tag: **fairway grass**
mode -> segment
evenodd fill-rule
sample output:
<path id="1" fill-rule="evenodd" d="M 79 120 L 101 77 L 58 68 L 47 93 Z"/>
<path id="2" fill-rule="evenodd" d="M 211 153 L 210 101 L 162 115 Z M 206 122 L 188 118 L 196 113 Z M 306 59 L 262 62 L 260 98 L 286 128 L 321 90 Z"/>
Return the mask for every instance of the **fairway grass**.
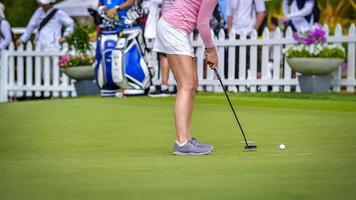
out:
<path id="1" fill-rule="evenodd" d="M 291 200 L 312 199 L 356 199 L 356 96 L 342 96 L 333 94 L 318 96 L 272 94 L 258 95 L 232 95 L 231 99 L 236 108 L 249 140 L 255 141 L 259 149 L 255 152 L 244 152 L 241 135 L 226 100 L 223 95 L 201 94 L 197 96 L 192 125 L 192 133 L 203 142 L 212 144 L 216 147 L 212 155 L 196 157 L 181 157 L 171 155 L 175 133 L 172 108 L 174 103 L 174 98 L 154 98 L 142 97 L 121 99 L 92 97 L 19 102 L 0 105 L 0 200 L 57 200 L 61 199 L 70 200 L 115 200 L 119 199 L 156 200 L 169 200 L 192 199 L 196 200 L 253 199 Z M 278 147 L 282 143 L 286 145 L 286 150 L 280 151 Z"/>

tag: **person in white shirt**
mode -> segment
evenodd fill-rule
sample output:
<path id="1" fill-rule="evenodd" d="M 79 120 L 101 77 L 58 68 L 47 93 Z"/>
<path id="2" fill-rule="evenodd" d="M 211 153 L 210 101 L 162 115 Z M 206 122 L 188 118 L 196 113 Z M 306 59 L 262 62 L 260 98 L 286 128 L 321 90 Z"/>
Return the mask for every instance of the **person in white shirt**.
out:
<path id="1" fill-rule="evenodd" d="M 13 38 L 12 39 L 11 27 L 8 21 L 6 20 L 4 12 L 5 8 L 5 7 L 1 2 L 0 4 L 0 51 L 7 48 L 10 44 L 11 43 Z"/>
<path id="2" fill-rule="evenodd" d="M 16 46 L 19 46 L 27 41 L 31 38 L 33 32 L 35 32 L 35 40 L 36 50 L 41 51 L 55 51 L 61 49 L 61 44 L 65 41 L 65 37 L 69 35 L 73 32 L 74 28 L 74 22 L 72 18 L 64 12 L 60 10 L 55 9 L 54 6 L 56 0 L 37 0 L 40 6 L 35 12 L 31 18 L 28 24 L 24 33 L 16 42 Z M 52 15 L 52 16 L 47 23 L 43 23 L 47 16 Z M 62 28 L 66 27 L 64 32 L 62 35 Z"/>
<path id="3" fill-rule="evenodd" d="M 248 35 L 254 30 L 258 30 L 262 24 L 265 18 L 266 14 L 266 9 L 265 5 L 264 0 L 228 0 L 227 12 L 226 12 L 228 19 L 228 32 L 234 31 L 235 34 L 239 35 L 243 34 Z"/>
<path id="4" fill-rule="evenodd" d="M 266 16 L 266 8 L 264 0 L 228 0 L 227 12 L 228 22 L 228 31 L 229 35 L 232 32 L 236 34 L 236 39 L 240 39 L 241 35 L 249 36 L 253 30 L 259 30 Z M 236 47 L 235 55 L 235 78 L 247 78 L 245 77 L 239 77 L 239 47 Z M 250 63 L 249 54 L 249 49 L 248 47 L 246 58 L 246 66 L 248 70 Z"/>
<path id="5" fill-rule="evenodd" d="M 283 3 L 283 7 L 284 17 L 280 19 L 280 23 L 288 23 L 288 27 L 290 25 L 294 32 L 295 31 L 304 31 L 312 29 L 314 23 L 318 21 L 318 19 L 319 11 L 315 0 L 283 0 L 282 5 Z"/>

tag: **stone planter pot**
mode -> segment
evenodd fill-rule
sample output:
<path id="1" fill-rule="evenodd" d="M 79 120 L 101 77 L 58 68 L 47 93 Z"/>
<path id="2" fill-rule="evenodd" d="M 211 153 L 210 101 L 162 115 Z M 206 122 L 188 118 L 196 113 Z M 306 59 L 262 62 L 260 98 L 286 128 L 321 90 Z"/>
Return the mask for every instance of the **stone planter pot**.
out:
<path id="1" fill-rule="evenodd" d="M 76 91 L 78 96 L 93 95 L 100 94 L 100 91 L 97 85 L 94 81 L 95 77 L 95 73 L 93 67 L 91 66 L 77 66 L 79 67 L 75 67 L 61 68 L 61 72 L 65 73 L 69 78 L 76 80 L 74 84 Z"/>
<path id="2" fill-rule="evenodd" d="M 327 93 L 330 89 L 332 78 L 331 73 L 337 70 L 344 60 L 340 58 L 287 58 L 287 61 L 293 70 L 302 74 L 298 76 L 298 79 L 302 94 L 303 93 Z"/>
<path id="3" fill-rule="evenodd" d="M 292 69 L 295 71 L 300 73 L 304 75 L 328 75 L 337 70 L 342 63 L 343 63 L 344 59 L 338 58 L 287 58 L 287 61 Z"/>
<path id="4" fill-rule="evenodd" d="M 61 68 L 61 71 L 67 75 L 70 78 L 78 81 L 83 80 L 92 80 L 95 78 L 95 74 L 94 69 L 92 66 L 76 66 L 78 67 L 73 67 Z"/>

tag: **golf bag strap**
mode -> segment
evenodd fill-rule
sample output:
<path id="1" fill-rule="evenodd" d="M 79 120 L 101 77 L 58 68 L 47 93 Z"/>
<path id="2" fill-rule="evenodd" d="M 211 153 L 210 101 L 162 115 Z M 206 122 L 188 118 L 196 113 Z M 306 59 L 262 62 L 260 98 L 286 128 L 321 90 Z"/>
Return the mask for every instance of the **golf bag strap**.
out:
<path id="1" fill-rule="evenodd" d="M 56 13 L 57 13 L 58 9 L 57 10 L 56 8 L 52 10 L 45 18 L 46 19 L 43 19 L 39 26 L 38 31 L 38 32 L 41 31 L 41 30 L 44 26 L 48 24 L 49 21 L 53 18 Z"/>

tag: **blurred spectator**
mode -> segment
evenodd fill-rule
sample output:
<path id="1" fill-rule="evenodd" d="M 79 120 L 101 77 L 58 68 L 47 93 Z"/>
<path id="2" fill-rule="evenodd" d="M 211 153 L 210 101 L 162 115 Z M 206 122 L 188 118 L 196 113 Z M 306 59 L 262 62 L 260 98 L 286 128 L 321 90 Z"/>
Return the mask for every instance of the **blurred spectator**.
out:
<path id="1" fill-rule="evenodd" d="M 5 7 L 1 2 L 0 4 L 0 51 L 7 48 L 10 44 L 12 42 L 13 36 L 11 31 L 11 27 L 8 21 L 6 20 L 4 12 L 5 8 Z"/>
<path id="2" fill-rule="evenodd" d="M 270 37 L 273 38 L 275 34 L 275 32 L 279 26 L 279 23 L 277 18 L 273 17 L 272 17 L 269 25 L 268 28 L 270 32 L 268 33 L 270 33 Z"/>
<path id="3" fill-rule="evenodd" d="M 218 36 L 220 30 L 225 28 L 226 22 L 226 21 L 223 14 L 222 10 L 220 6 L 220 3 L 218 2 L 214 10 L 212 15 L 212 19 L 210 21 L 210 26 L 214 32 L 215 35 Z"/>
<path id="4" fill-rule="evenodd" d="M 228 0 L 219 0 L 218 3 L 224 17 L 224 19 L 227 23 L 227 13 L 226 15 L 227 10 Z"/>
<path id="5" fill-rule="evenodd" d="M 54 7 L 56 0 L 36 0 L 39 4 L 39 8 L 35 12 L 31 18 L 28 24 L 24 33 L 16 42 L 16 46 L 19 46 L 27 41 L 31 38 L 33 32 L 37 33 L 35 37 L 36 50 L 43 51 L 59 50 L 61 48 L 61 44 L 65 41 L 65 37 L 69 35 L 73 32 L 74 28 L 74 21 L 67 14 L 62 11 L 55 8 Z M 62 29 L 64 25 L 66 28 L 62 38 Z"/>
<path id="6" fill-rule="evenodd" d="M 273 47 L 270 47 L 269 54 L 269 61 L 267 67 L 267 79 L 272 79 L 273 68 L 274 62 L 273 63 L 274 56 L 274 52 Z M 269 27 L 270 38 L 274 38 L 275 36 L 276 31 L 279 26 L 278 19 L 273 17 L 272 19 L 271 17 L 271 24 L 270 22 L 268 29 Z"/>
<path id="7" fill-rule="evenodd" d="M 283 7 L 284 17 L 280 19 L 280 22 L 284 24 L 288 23 L 288 27 L 289 25 L 291 27 L 293 31 L 299 31 L 308 30 L 312 28 L 314 24 L 318 22 L 320 13 L 316 0 L 283 0 L 282 5 L 283 3 Z"/>
<path id="8" fill-rule="evenodd" d="M 148 16 L 146 21 L 144 35 L 146 39 L 153 39 L 156 37 L 156 33 L 157 25 L 160 15 L 160 4 L 162 4 L 162 0 L 147 0 L 142 3 L 144 4 L 143 6 L 149 10 Z"/>
<path id="9" fill-rule="evenodd" d="M 266 15 L 266 9 L 265 4 L 263 0 L 229 0 L 228 5 L 227 11 L 228 21 L 228 33 L 232 32 L 236 34 L 236 39 L 240 39 L 241 35 L 249 36 L 253 30 L 258 31 L 263 23 L 265 19 Z M 236 47 L 235 55 L 235 78 L 245 78 L 247 77 L 239 77 L 239 47 Z M 247 48 L 246 63 L 247 69 L 249 69 L 249 61 L 250 59 L 249 48 Z M 246 71 L 249 73 L 249 70 Z"/>
<path id="10" fill-rule="evenodd" d="M 99 9 L 98 9 L 100 13 L 105 12 L 108 16 L 113 18 L 117 16 L 121 19 L 125 16 L 127 16 L 127 12 L 129 8 L 130 8 L 135 4 L 135 0 L 99 0 Z"/>
<path id="11" fill-rule="evenodd" d="M 167 55 L 163 53 L 159 53 L 158 55 L 159 57 L 161 77 L 161 86 L 155 91 L 150 92 L 149 95 L 149 96 L 154 97 L 165 97 L 170 96 L 171 93 L 170 93 L 168 85 L 169 73 L 170 70 L 168 61 L 167 56 Z M 163 0 L 162 3 L 161 15 L 163 15 L 168 12 L 174 4 L 175 0 Z M 156 1 L 158 0 L 154 0 Z"/>
<path id="12" fill-rule="evenodd" d="M 239 36 L 243 34 L 248 35 L 254 30 L 258 30 L 262 24 L 265 18 L 266 14 L 266 9 L 265 4 L 263 0 L 229 0 L 227 9 L 228 23 L 228 32 L 234 31 L 235 34 L 239 35 Z"/>

